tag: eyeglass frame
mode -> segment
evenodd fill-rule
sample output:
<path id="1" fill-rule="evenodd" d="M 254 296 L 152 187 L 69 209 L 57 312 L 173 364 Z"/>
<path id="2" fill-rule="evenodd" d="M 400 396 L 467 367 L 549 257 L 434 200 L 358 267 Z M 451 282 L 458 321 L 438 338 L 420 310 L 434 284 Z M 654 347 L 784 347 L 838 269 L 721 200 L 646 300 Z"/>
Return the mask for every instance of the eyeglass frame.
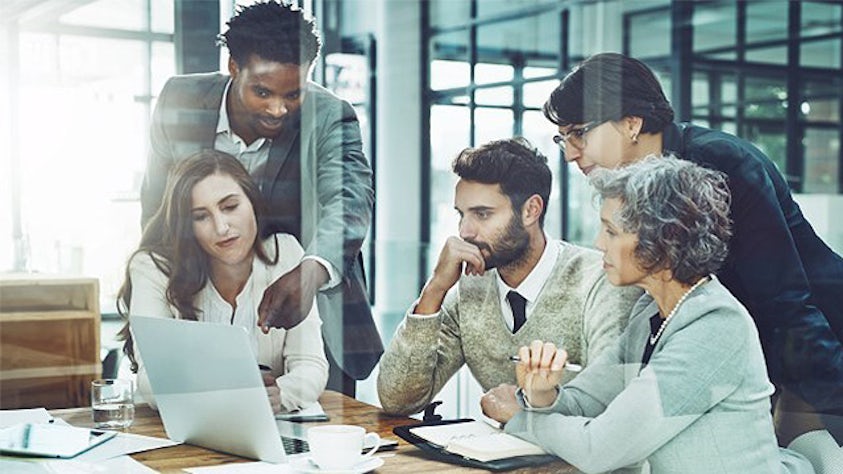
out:
<path id="1" fill-rule="evenodd" d="M 577 129 L 572 129 L 568 132 L 563 134 L 555 134 L 552 139 L 557 146 L 564 152 L 571 136 L 576 137 L 574 141 L 581 141 L 581 146 L 574 142 L 569 144 L 580 150 L 584 149 L 587 145 L 587 139 L 586 135 L 595 128 L 606 122 L 604 121 L 592 121 Z"/>

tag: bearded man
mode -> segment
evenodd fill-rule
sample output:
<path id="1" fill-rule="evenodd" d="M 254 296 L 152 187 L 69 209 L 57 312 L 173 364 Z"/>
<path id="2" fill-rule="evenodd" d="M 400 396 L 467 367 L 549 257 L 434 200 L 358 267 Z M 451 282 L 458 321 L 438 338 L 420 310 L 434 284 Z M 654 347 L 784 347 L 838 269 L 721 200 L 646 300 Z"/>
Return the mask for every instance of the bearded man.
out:
<path id="1" fill-rule="evenodd" d="M 641 294 L 639 289 L 613 287 L 604 277 L 601 253 L 550 238 L 542 230 L 553 178 L 545 157 L 522 138 L 495 141 L 462 151 L 451 166 L 459 178 L 455 192 L 455 208 L 460 217 L 459 237 L 451 236 L 445 243 L 433 273 L 397 331 L 381 362 L 378 383 L 379 397 L 385 412 L 405 415 L 420 412 L 465 363 L 486 393 L 482 404 L 495 403 L 495 395 L 515 394 L 515 370 L 509 357 L 533 340 L 554 341 L 568 352 L 568 362 L 585 365 L 614 342 L 624 328 L 632 307 Z"/>

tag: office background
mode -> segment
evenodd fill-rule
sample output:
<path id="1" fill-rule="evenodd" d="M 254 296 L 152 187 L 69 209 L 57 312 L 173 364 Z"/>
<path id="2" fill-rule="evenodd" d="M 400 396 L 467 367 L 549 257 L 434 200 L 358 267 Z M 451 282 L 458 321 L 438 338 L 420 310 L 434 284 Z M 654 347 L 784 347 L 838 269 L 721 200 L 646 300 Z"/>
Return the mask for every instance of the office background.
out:
<path id="1" fill-rule="evenodd" d="M 838 252 L 843 252 L 843 121 L 843 5 L 836 1 L 789 1 L 383 0 L 301 0 L 296 3 L 315 15 L 325 44 L 313 77 L 356 105 L 363 129 L 366 151 L 375 171 L 376 213 L 365 251 L 372 303 L 386 343 L 430 272 L 445 238 L 457 232 L 450 161 L 463 148 L 510 135 L 524 135 L 548 156 L 555 177 L 545 229 L 551 236 L 590 246 L 596 230 L 596 215 L 588 186 L 575 166 L 567 166 L 551 139 L 555 127 L 541 115 L 541 105 L 566 71 L 587 56 L 600 51 L 619 51 L 641 58 L 656 70 L 680 119 L 732 132 L 753 142 L 777 164 L 818 233 Z M 4 0 L 0 5 L 0 223 L 0 271 L 82 274 L 100 279 L 104 349 L 115 347 L 114 297 L 123 276 L 124 264 L 140 235 L 138 194 L 145 162 L 149 116 L 163 82 L 174 73 L 218 71 L 228 56 L 215 45 L 215 37 L 240 1 L 224 0 Z M 474 416 L 479 389 L 464 372 L 444 390 L 445 414 Z M 360 399 L 377 402 L 372 378 L 361 385 Z"/>

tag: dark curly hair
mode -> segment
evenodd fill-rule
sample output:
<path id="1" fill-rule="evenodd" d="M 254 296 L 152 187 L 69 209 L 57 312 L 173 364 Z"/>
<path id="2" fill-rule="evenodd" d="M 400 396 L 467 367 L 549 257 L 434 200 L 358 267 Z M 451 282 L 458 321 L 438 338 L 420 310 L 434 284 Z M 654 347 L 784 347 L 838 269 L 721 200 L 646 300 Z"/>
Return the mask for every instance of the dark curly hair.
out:
<path id="1" fill-rule="evenodd" d="M 674 120 L 674 112 L 652 70 L 639 60 L 617 53 L 599 53 L 588 58 L 566 76 L 544 104 L 543 111 L 547 119 L 559 126 L 563 126 L 593 122 L 616 121 L 629 116 L 635 116 L 643 118 L 642 133 L 659 133 Z"/>
<path id="2" fill-rule="evenodd" d="M 227 47 L 231 56 L 238 66 L 243 67 L 254 54 L 264 60 L 287 64 L 310 65 L 319 53 L 321 42 L 313 18 L 306 18 L 303 11 L 288 4 L 270 0 L 244 7 L 238 7 L 236 15 L 227 22 L 228 30 L 218 36 L 218 44 Z"/>
<path id="3" fill-rule="evenodd" d="M 624 232 L 637 233 L 638 241 L 634 254 L 640 267 L 648 273 L 669 269 L 675 280 L 690 285 L 702 277 L 716 272 L 722 265 L 728 253 L 728 242 L 732 234 L 730 215 L 730 192 L 726 175 L 671 156 L 651 156 L 640 161 L 615 169 L 596 170 L 589 178 L 600 199 L 618 199 L 623 203 L 616 216 Z"/>
<path id="4" fill-rule="evenodd" d="M 466 148 L 453 160 L 452 169 L 462 179 L 488 184 L 499 184 L 503 193 L 508 197 L 514 210 L 519 211 L 525 202 L 533 195 L 538 194 L 543 199 L 543 207 L 539 222 L 542 227 L 547 210 L 552 181 L 552 175 L 547 163 L 547 158 L 526 139 L 521 137 L 492 141 L 476 148 Z"/>

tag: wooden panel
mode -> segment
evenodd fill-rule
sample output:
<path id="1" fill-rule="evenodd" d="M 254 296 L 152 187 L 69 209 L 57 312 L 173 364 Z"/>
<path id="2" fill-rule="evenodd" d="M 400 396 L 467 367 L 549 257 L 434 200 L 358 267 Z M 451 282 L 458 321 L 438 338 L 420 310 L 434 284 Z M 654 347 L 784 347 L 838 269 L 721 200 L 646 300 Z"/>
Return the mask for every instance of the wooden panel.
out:
<path id="1" fill-rule="evenodd" d="M 32 378 L 14 378 L 8 379 L 4 377 L 0 383 L 0 404 L 5 409 L 12 408 L 30 408 L 45 407 L 49 409 L 90 406 L 90 384 L 99 375 L 68 375 L 64 375 Z"/>
<path id="2" fill-rule="evenodd" d="M 89 406 L 90 382 L 101 375 L 99 347 L 100 320 L 98 296 L 98 283 L 96 279 L 37 275 L 5 275 L 0 278 L 0 409 L 36 407 L 59 408 Z"/>
<path id="3" fill-rule="evenodd" d="M 83 278 L 73 279 L 65 277 L 53 277 L 41 275 L 15 275 L 0 277 L 0 312 L 65 310 L 70 309 L 86 310 L 99 312 L 98 291 L 98 280 L 89 278 Z"/>

